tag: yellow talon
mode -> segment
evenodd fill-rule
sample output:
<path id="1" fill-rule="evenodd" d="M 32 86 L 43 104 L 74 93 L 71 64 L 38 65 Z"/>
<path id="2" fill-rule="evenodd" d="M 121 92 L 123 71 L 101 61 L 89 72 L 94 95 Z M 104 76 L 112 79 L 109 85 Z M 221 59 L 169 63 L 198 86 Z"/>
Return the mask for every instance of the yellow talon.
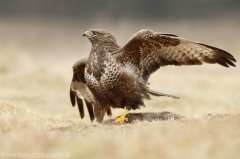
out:
<path id="1" fill-rule="evenodd" d="M 128 122 L 128 118 L 125 118 L 125 117 L 128 112 L 128 111 L 126 108 L 125 110 L 121 116 L 115 119 L 115 123 L 124 122 Z"/>

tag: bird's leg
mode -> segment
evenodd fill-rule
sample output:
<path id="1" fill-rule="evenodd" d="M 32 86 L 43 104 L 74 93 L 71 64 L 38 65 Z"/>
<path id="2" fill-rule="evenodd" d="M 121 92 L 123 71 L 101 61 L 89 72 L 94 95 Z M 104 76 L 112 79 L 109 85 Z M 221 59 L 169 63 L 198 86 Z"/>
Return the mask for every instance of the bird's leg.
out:
<path id="1" fill-rule="evenodd" d="M 97 122 L 100 123 L 102 122 L 105 114 L 105 107 L 104 107 L 101 105 L 100 104 L 98 101 L 95 101 L 94 110 L 94 112 Z"/>
<path id="2" fill-rule="evenodd" d="M 125 117 L 128 112 L 128 111 L 126 108 L 125 110 L 121 116 L 116 118 L 115 121 L 115 123 L 124 122 L 128 122 L 128 118 L 125 118 Z"/>

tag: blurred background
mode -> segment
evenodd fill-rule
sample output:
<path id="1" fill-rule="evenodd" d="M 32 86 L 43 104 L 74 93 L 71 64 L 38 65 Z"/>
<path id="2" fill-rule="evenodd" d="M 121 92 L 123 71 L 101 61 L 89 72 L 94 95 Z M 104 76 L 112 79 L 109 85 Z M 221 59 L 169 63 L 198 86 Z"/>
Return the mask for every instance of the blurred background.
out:
<path id="1" fill-rule="evenodd" d="M 131 125 L 103 125 L 95 123 L 91 123 L 87 112 L 84 119 L 80 119 L 77 107 L 72 108 L 69 97 L 69 89 L 72 77 L 72 66 L 74 62 L 83 56 L 88 56 L 91 48 L 91 44 L 88 39 L 81 36 L 88 29 L 99 28 L 109 30 L 116 38 L 119 45 L 123 46 L 133 34 L 142 29 L 151 29 L 157 32 L 171 33 L 195 41 L 218 47 L 231 53 L 239 62 L 240 52 L 240 0 L 203 0 L 199 1 L 187 0 L 114 0 L 93 0 L 89 1 L 73 0 L 0 0 L 0 133 L 1 145 L 0 159 L 3 152 L 70 152 L 72 158 L 102 158 L 106 159 L 131 158 L 201 158 L 222 159 L 227 158 L 238 159 L 240 155 L 239 117 L 240 107 L 240 68 L 238 62 L 236 68 L 225 68 L 219 65 L 185 66 L 180 67 L 170 66 L 161 68 L 150 77 L 150 87 L 159 91 L 181 97 L 181 101 L 170 98 L 152 97 L 152 100 L 145 101 L 146 107 L 132 112 L 157 112 L 168 111 L 188 117 L 184 120 L 171 121 L 138 122 Z M 114 109 L 112 118 L 120 115 L 124 110 Z"/>
<path id="2" fill-rule="evenodd" d="M 137 31 L 144 28 L 148 28 L 160 32 L 169 32 L 197 41 L 205 42 L 213 45 L 217 45 L 228 50 L 238 44 L 237 38 L 239 34 L 240 10 L 240 1 L 236 0 L 206 0 L 198 1 L 184 0 L 172 1 L 164 0 L 160 1 L 154 0 L 150 1 L 144 0 L 131 1 L 125 0 L 118 0 L 114 1 L 108 0 L 97 0 L 87 1 L 73 0 L 69 1 L 61 0 L 39 0 L 35 1 L 29 0 L 22 0 L 18 1 L 12 0 L 0 0 L 0 31 L 1 52 L 5 52 L 10 47 L 23 51 L 29 54 L 47 54 L 43 57 L 54 55 L 63 56 L 68 56 L 71 54 L 81 55 L 79 54 L 88 54 L 89 50 L 89 42 L 81 36 L 84 31 L 94 28 L 103 28 L 108 30 L 116 36 L 121 46 Z M 226 45 L 227 40 L 232 42 Z"/>
<path id="3" fill-rule="evenodd" d="M 240 32 L 239 28 L 240 24 L 240 0 L 204 0 L 200 1 L 184 0 L 173 1 L 165 0 L 158 1 L 154 0 L 150 1 L 146 0 L 118 0 L 114 1 L 108 0 L 97 0 L 87 1 L 73 0 L 69 1 L 63 0 L 22 0 L 18 1 L 12 0 L 0 0 L 0 100 L 4 101 L 8 101 L 39 111 L 47 112 L 51 109 L 61 114 L 65 110 L 77 111 L 70 108 L 70 103 L 68 97 L 68 92 L 70 83 L 72 76 L 72 64 L 78 59 L 89 54 L 91 45 L 87 38 L 82 38 L 82 33 L 87 30 L 94 28 L 100 28 L 108 30 L 114 34 L 118 42 L 122 47 L 132 35 L 139 30 L 147 28 L 159 32 L 165 32 L 175 34 L 185 38 L 215 46 L 226 50 L 235 56 L 239 58 L 240 46 Z M 176 79 L 183 78 L 187 76 L 195 77 L 192 73 L 203 69 L 203 72 L 216 68 L 222 71 L 237 71 L 232 69 L 228 70 L 219 66 L 213 66 L 205 65 L 202 67 L 167 67 L 156 73 L 151 79 L 152 83 L 152 87 L 167 93 L 171 93 L 180 96 L 186 96 L 195 89 L 193 83 L 193 89 L 188 92 L 183 93 L 181 87 L 176 83 Z M 148 105 L 160 105 L 163 101 L 158 98 L 152 98 L 157 103 L 151 103 Z M 171 110 L 171 107 L 159 106 L 157 110 Z M 192 112 L 188 109 L 178 110 L 182 113 Z M 172 79 L 172 83 L 164 84 L 163 83 Z M 173 105 L 172 110 L 180 109 Z M 211 76 L 205 79 L 210 81 Z M 163 99 L 168 101 L 172 105 L 171 100 Z M 203 112 L 208 111 L 203 108 Z M 204 94 L 204 91 L 198 94 Z M 184 71 L 189 73 L 183 74 Z"/>
<path id="4" fill-rule="evenodd" d="M 136 32 L 141 29 L 146 28 L 152 29 L 159 32 L 170 32 L 186 38 L 207 43 L 221 47 L 233 53 L 236 52 L 230 49 L 238 45 L 239 40 L 240 2 L 237 0 L 206 0 L 198 1 L 184 0 L 172 1 L 164 0 L 160 1 L 154 0 L 150 1 L 144 0 L 133 1 L 123 0 L 118 0 L 114 1 L 106 0 L 79 1 L 75 0 L 68 1 L 62 0 L 41 0 L 37 1 L 27 0 L 22 0 L 18 1 L 12 0 L 0 0 L 0 48 L 1 54 L 12 49 L 16 49 L 29 55 L 37 54 L 38 56 L 45 54 L 42 57 L 53 62 L 64 56 L 88 54 L 90 46 L 88 41 L 80 36 L 85 31 L 94 28 L 101 28 L 106 29 L 113 33 L 118 40 L 121 46 Z"/>

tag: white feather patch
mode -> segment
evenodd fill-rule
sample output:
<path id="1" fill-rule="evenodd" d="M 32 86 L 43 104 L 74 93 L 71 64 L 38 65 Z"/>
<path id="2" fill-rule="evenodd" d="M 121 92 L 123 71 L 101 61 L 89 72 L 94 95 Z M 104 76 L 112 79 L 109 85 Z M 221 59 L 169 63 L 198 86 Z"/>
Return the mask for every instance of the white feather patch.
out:
<path id="1" fill-rule="evenodd" d="M 124 71 L 134 76 L 136 76 L 136 72 L 133 65 L 129 63 L 126 63 L 124 69 Z"/>

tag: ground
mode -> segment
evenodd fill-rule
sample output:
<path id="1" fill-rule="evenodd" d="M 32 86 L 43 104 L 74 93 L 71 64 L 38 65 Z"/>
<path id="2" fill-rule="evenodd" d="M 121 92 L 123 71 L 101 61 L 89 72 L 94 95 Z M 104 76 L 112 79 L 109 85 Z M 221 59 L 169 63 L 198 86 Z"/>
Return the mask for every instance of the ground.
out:
<path id="1" fill-rule="evenodd" d="M 59 26 L 46 23 L 42 26 L 36 22 L 31 26 L 23 23 L 16 25 L 11 22 L 1 21 L 0 27 L 9 28 L 1 35 L 0 75 L 0 127 L 1 149 L 0 155 L 6 155 L 6 153 L 63 153 L 67 159 L 69 154 L 71 158 L 102 158 L 107 159 L 140 158 L 168 158 L 221 159 L 228 158 L 237 159 L 240 155 L 240 94 L 240 67 L 233 68 L 225 68 L 219 65 L 187 66 L 176 67 L 172 66 L 164 67 L 157 71 L 150 79 L 150 87 L 165 93 L 180 96 L 180 100 L 164 97 L 154 97 L 150 100 L 145 102 L 146 106 L 130 113 L 140 113 L 168 111 L 186 117 L 178 120 L 168 119 L 170 120 L 136 121 L 131 124 L 99 124 L 95 122 L 90 122 L 88 115 L 81 121 L 77 107 L 72 108 L 69 97 L 69 88 L 72 75 L 71 65 L 80 57 L 89 53 L 90 43 L 85 39 L 81 39 L 81 33 L 92 28 L 88 27 L 81 28 L 79 24 L 73 25 L 77 27 L 65 26 Z M 162 31 L 179 32 L 184 37 L 216 46 L 229 51 L 239 60 L 239 36 L 236 35 L 237 25 L 231 25 L 227 23 L 223 26 L 215 24 L 206 27 L 210 28 L 214 25 L 221 27 L 216 32 L 208 31 L 204 34 L 199 32 L 203 29 L 193 22 L 190 29 L 183 25 L 175 31 L 172 23 L 167 25 L 162 25 L 159 30 L 156 24 L 150 29 Z M 136 26 L 142 26 L 138 24 L 128 31 L 127 35 L 122 35 L 128 27 L 124 25 L 110 28 L 110 32 L 116 32 L 116 36 L 122 46 L 135 31 L 139 30 Z M 112 119 L 122 113 L 122 109 L 114 109 L 112 118 L 105 117 L 105 121 Z M 30 33 L 22 37 L 23 32 L 15 30 L 27 29 Z M 215 33 L 228 27 L 229 32 L 220 34 Z M 196 34 L 185 33 L 185 29 Z M 103 28 L 108 26 L 102 25 L 98 28 Z M 141 28 L 150 28 L 145 25 Z"/>

